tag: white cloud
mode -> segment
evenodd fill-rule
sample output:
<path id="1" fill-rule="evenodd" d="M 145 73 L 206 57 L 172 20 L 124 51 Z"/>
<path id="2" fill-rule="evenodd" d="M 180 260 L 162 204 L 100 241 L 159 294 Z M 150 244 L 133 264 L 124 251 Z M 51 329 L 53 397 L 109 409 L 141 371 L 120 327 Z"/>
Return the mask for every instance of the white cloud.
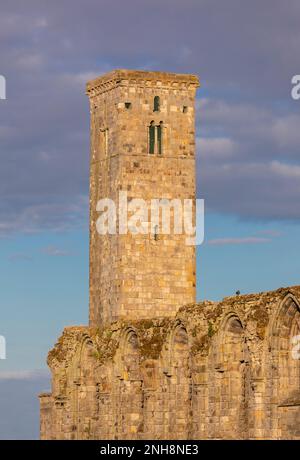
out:
<path id="1" fill-rule="evenodd" d="M 39 233 L 43 229 L 50 229 L 54 231 L 67 231 L 76 228 L 85 228 L 87 222 L 88 202 L 88 197 L 84 195 L 80 195 L 73 203 L 44 203 L 37 205 L 27 206 L 20 210 L 16 209 L 9 213 L 4 209 L 2 210 L 0 205 L 0 238 L 10 236 L 17 232 L 21 232 L 27 234 Z"/>
<path id="2" fill-rule="evenodd" d="M 300 122 L 300 116 L 296 115 L 287 115 L 287 116 L 274 119 L 270 132 L 273 137 L 274 141 L 282 148 L 294 148 L 300 147 L 300 128 L 299 130 Z"/>
<path id="3" fill-rule="evenodd" d="M 197 100 L 196 104 L 197 114 L 200 115 L 197 119 L 203 119 L 208 122 L 219 123 L 223 125 L 234 124 L 244 124 L 248 127 L 253 124 L 258 125 L 263 122 L 266 123 L 270 118 L 270 112 L 263 108 L 246 103 L 240 102 L 233 103 L 220 99 L 204 98 Z"/>
<path id="4" fill-rule="evenodd" d="M 292 114 L 281 115 L 272 109 L 268 109 L 258 105 L 252 105 L 248 103 L 239 102 L 233 103 L 221 99 L 205 98 L 197 101 L 197 116 L 201 123 L 208 126 L 210 131 L 220 130 L 226 133 L 226 137 L 232 137 L 234 133 L 237 138 L 244 138 L 246 142 L 253 140 L 267 141 L 279 149 L 287 148 L 294 149 L 300 147 L 300 132 L 299 128 L 300 122 L 300 116 Z"/>
<path id="5" fill-rule="evenodd" d="M 272 172 L 280 176 L 285 176 L 283 177 L 294 179 L 292 178 L 299 179 L 300 177 L 300 165 L 296 165 L 286 164 L 278 161 L 274 161 L 270 163 L 270 168 Z"/>
<path id="6" fill-rule="evenodd" d="M 111 67 L 103 67 L 97 70 L 81 72 L 77 73 L 68 73 L 60 75 L 57 80 L 62 83 L 65 84 L 77 87 L 80 86 L 85 86 L 87 82 L 96 78 L 100 75 L 110 71 Z"/>
<path id="7" fill-rule="evenodd" d="M 41 70 L 44 64 L 44 57 L 40 54 L 36 53 L 33 53 L 29 54 L 23 54 L 16 59 L 16 65 L 17 69 L 27 71 L 32 71 Z"/>
<path id="8" fill-rule="evenodd" d="M 238 150 L 238 146 L 236 142 L 229 138 L 223 137 L 218 138 L 197 138 L 196 144 L 197 144 L 197 154 L 213 157 L 229 157 L 233 155 Z"/>
<path id="9" fill-rule="evenodd" d="M 275 238 L 279 237 L 283 235 L 282 231 L 277 230 L 273 229 L 264 229 L 266 230 L 262 230 L 255 233 L 259 235 L 264 235 Z"/>
<path id="10" fill-rule="evenodd" d="M 49 247 L 42 248 L 41 251 L 44 254 L 55 257 L 65 257 L 70 255 L 70 253 L 68 251 L 64 250 L 62 250 L 53 246 L 47 246 Z"/>
<path id="11" fill-rule="evenodd" d="M 268 238 L 256 237 L 242 237 L 240 238 L 224 238 L 212 239 L 208 241 L 209 246 L 210 245 L 232 245 L 251 244 L 258 244 L 267 243 L 271 241 L 272 240 Z"/>
<path id="12" fill-rule="evenodd" d="M 48 370 L 44 369 L 39 369 L 41 370 L 32 370 L 10 371 L 0 371 L 0 380 L 32 380 L 38 378 L 46 378 L 50 376 L 50 374 Z"/>
<path id="13" fill-rule="evenodd" d="M 35 26 L 38 28 L 46 28 L 48 26 L 48 22 L 46 18 L 44 17 L 41 17 L 37 18 L 35 22 Z"/>

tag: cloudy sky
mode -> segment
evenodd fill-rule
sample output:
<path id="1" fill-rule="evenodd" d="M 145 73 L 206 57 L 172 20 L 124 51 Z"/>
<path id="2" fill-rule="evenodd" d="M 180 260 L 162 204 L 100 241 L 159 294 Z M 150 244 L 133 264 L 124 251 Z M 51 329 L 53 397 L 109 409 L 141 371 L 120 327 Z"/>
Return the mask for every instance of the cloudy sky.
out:
<path id="1" fill-rule="evenodd" d="M 267 0 L 250 2 L 238 0 L 125 0 L 63 0 L 59 2 L 2 0 L 0 20 L 0 72 L 7 80 L 7 101 L 0 100 L 0 301 L 1 311 L 0 332 L 7 340 L 7 359 L 0 361 L 0 414 L 6 413 L 7 401 L 20 401 L 20 410 L 7 420 L 0 415 L 0 437 L 35 437 L 38 432 L 37 402 L 34 395 L 48 386 L 45 362 L 46 354 L 66 325 L 87 323 L 88 309 L 88 191 L 89 137 L 88 101 L 84 93 L 85 81 L 114 68 L 131 68 L 199 74 L 201 85 L 197 101 L 197 164 L 198 196 L 206 200 L 206 238 L 198 253 L 198 297 L 216 299 L 235 293 L 267 290 L 286 285 L 299 284 L 300 263 L 298 254 L 300 239 L 300 102 L 291 99 L 291 77 L 300 73 L 300 3 L 296 0 Z"/>

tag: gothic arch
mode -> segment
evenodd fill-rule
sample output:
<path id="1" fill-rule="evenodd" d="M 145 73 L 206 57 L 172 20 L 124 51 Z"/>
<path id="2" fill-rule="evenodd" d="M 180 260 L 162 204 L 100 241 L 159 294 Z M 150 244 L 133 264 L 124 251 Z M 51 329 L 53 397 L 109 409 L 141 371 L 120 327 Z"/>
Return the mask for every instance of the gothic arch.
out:
<path id="1" fill-rule="evenodd" d="M 278 439 L 281 438 L 286 439 L 291 437 L 300 439 L 300 431 L 299 427 L 300 415 L 300 359 L 295 356 L 295 347 L 297 340 L 293 344 L 293 338 L 296 338 L 300 333 L 300 306 L 298 300 L 290 292 L 279 304 L 270 323 L 265 362 L 267 375 L 269 376 L 269 381 L 268 390 L 266 396 L 268 417 L 270 421 L 269 432 L 266 434 Z"/>
<path id="2" fill-rule="evenodd" d="M 139 371 L 139 341 L 137 332 L 134 327 L 129 326 L 124 329 L 121 334 L 119 342 L 118 348 L 115 359 L 116 368 L 116 372 L 119 377 L 126 380 L 138 371 Z"/>
<path id="3" fill-rule="evenodd" d="M 122 333 L 116 358 L 116 387 L 115 409 L 114 407 L 115 417 L 116 439 L 137 439 L 143 427 L 143 382 L 140 367 L 140 357 L 138 336 L 136 330 L 132 327 L 128 327 Z"/>
<path id="4" fill-rule="evenodd" d="M 279 304 L 270 322 L 269 329 L 269 339 L 270 345 L 276 345 L 276 341 L 282 337 L 287 337 L 295 315 L 298 312 L 300 312 L 300 304 L 296 297 L 289 292 Z"/>
<path id="5" fill-rule="evenodd" d="M 96 361 L 95 360 L 96 349 L 92 340 L 88 334 L 84 334 L 77 351 L 73 359 L 72 369 L 70 369 L 72 382 L 71 388 L 72 388 L 70 405 L 71 409 L 72 429 L 72 438 L 79 439 L 94 439 L 96 426 L 92 422 L 98 413 L 95 376 Z"/>
<path id="6" fill-rule="evenodd" d="M 181 321 L 177 321 L 170 335 L 169 346 L 169 363 L 168 370 L 165 374 L 165 389 L 169 398 L 164 398 L 168 406 L 165 412 L 168 419 L 165 424 L 165 434 L 168 439 L 188 439 L 191 437 L 192 403 L 192 385 L 190 359 L 190 348 L 189 339 L 186 327 Z"/>
<path id="7" fill-rule="evenodd" d="M 210 369 L 209 384 L 209 420 L 211 424 L 208 429 L 209 437 L 215 438 L 236 439 L 244 439 L 248 437 L 248 424 L 249 410 L 248 406 L 250 390 L 250 368 L 248 347 L 247 346 L 244 326 L 241 320 L 235 312 L 229 312 L 223 319 L 211 350 L 210 357 L 212 364 Z"/>

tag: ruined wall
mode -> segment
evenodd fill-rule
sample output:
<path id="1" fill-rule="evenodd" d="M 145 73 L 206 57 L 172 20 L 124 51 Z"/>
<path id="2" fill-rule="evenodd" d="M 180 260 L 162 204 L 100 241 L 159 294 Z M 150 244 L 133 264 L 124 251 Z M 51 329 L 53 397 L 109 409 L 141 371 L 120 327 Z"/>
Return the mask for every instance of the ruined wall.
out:
<path id="1" fill-rule="evenodd" d="M 96 229 L 96 222 L 100 214 L 96 209 L 99 200 L 105 198 L 113 199 L 119 211 L 119 192 L 126 192 L 128 200 L 144 199 L 150 211 L 150 201 L 154 199 L 178 199 L 182 205 L 184 199 L 195 200 L 195 113 L 194 106 L 196 91 L 199 84 L 197 77 L 190 75 L 124 70 L 116 70 L 87 84 L 87 91 L 90 102 L 91 132 L 90 199 L 90 326 L 96 327 L 106 325 L 121 318 L 132 319 L 159 316 L 174 316 L 179 308 L 179 299 L 183 304 L 195 301 L 195 246 L 186 244 L 186 233 L 175 234 L 172 225 L 170 234 L 162 234 L 160 224 L 158 229 L 152 228 L 145 233 L 120 232 L 117 225 L 117 235 L 99 235 Z M 152 124 L 155 129 L 155 150 L 150 153 L 149 128 Z M 161 126 L 161 151 L 159 147 L 157 126 Z M 159 109 L 154 112 L 154 100 L 159 97 Z M 144 222 L 150 222 L 150 212 Z"/>
<path id="2" fill-rule="evenodd" d="M 41 394 L 41 439 L 289 439 L 300 439 L 300 360 L 293 358 L 291 338 L 300 334 L 300 286 L 265 293 L 225 298 L 222 302 L 203 302 L 182 307 L 174 318 L 158 318 L 135 321 L 118 321 L 105 328 L 76 327 L 66 328 L 60 340 L 49 354 L 48 361 L 53 377 L 51 394 Z"/>

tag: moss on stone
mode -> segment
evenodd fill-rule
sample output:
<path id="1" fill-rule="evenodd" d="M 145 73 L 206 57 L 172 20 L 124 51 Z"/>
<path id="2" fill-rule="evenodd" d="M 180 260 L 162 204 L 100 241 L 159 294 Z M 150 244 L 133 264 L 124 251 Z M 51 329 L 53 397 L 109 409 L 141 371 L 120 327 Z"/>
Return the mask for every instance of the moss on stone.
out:
<path id="1" fill-rule="evenodd" d="M 253 308 L 252 308 L 248 317 L 248 319 L 252 320 L 256 322 L 256 328 L 257 336 L 261 339 L 263 339 L 265 335 L 267 325 L 268 325 L 269 320 L 269 316 L 266 309 L 264 305 L 258 305 Z"/>
<path id="2" fill-rule="evenodd" d="M 112 360 L 117 350 L 119 343 L 119 337 L 118 330 L 112 330 L 115 329 L 114 325 L 108 326 L 110 327 L 94 329 L 91 334 L 91 337 L 93 341 L 95 349 L 94 356 L 101 364 L 105 363 L 107 361 Z"/>
<path id="3" fill-rule="evenodd" d="M 194 355 L 199 354 L 203 355 L 207 355 L 209 348 L 210 340 L 210 336 L 209 338 L 208 334 L 205 334 L 200 337 L 195 339 L 193 342 L 191 349 L 192 354 Z"/>
<path id="4" fill-rule="evenodd" d="M 63 333 L 54 347 L 48 354 L 48 358 L 47 361 L 50 368 L 52 363 L 60 364 L 69 359 L 67 358 L 74 353 L 76 349 L 76 347 L 84 333 L 88 330 L 88 327 L 82 326 L 77 326 L 75 327 L 68 327 L 64 329 Z"/>
<path id="5" fill-rule="evenodd" d="M 136 323 L 135 324 L 138 336 L 139 342 L 139 348 L 141 360 L 150 359 L 158 359 L 164 345 L 167 334 L 169 333 L 172 322 L 169 318 L 163 318 L 165 319 L 146 320 L 142 320 Z"/>
<path id="6" fill-rule="evenodd" d="M 214 334 L 215 332 L 212 324 L 209 320 L 208 322 L 208 337 L 210 337 L 211 338 Z"/>

